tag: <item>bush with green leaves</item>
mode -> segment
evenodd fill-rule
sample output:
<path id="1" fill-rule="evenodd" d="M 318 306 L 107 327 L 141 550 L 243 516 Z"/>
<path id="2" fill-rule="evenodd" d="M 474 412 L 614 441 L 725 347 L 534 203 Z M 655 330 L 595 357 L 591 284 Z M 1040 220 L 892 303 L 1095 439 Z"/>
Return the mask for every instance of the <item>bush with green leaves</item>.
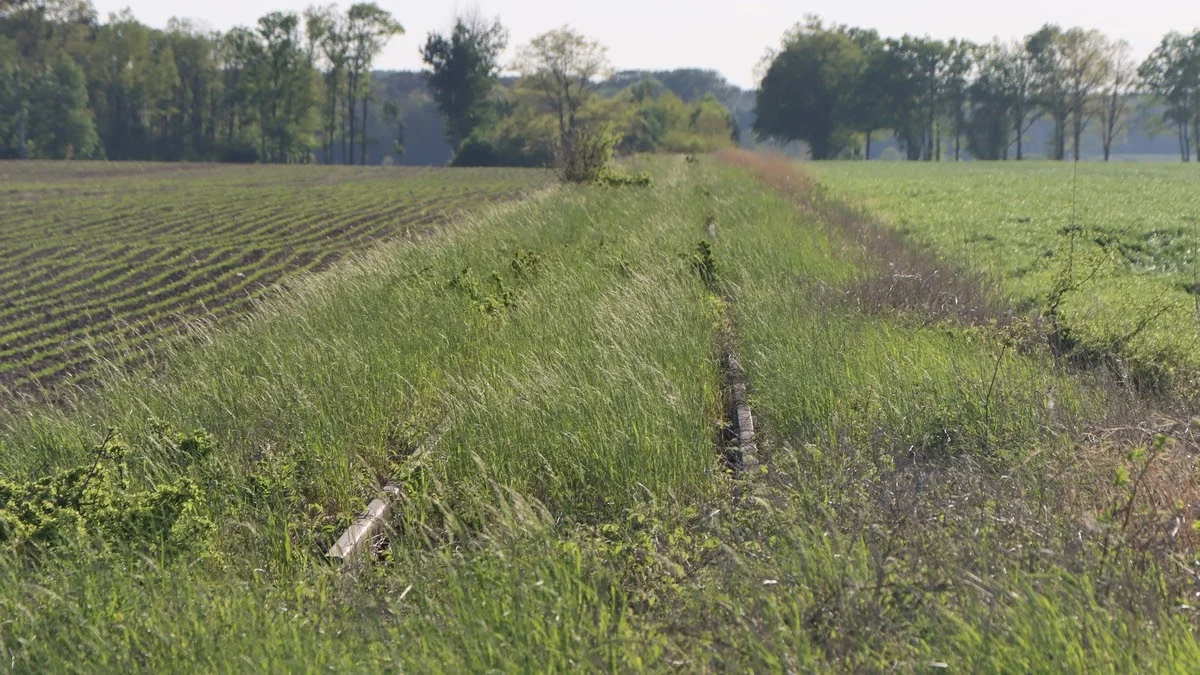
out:
<path id="1" fill-rule="evenodd" d="M 617 172 L 611 166 L 617 145 L 621 142 L 621 136 L 615 132 L 608 123 L 595 129 L 576 131 L 558 152 L 557 164 L 559 176 L 563 182 L 585 184 L 601 184 L 615 187 L 628 186 L 648 186 L 651 182 L 648 174 L 643 173 L 632 175 Z"/>

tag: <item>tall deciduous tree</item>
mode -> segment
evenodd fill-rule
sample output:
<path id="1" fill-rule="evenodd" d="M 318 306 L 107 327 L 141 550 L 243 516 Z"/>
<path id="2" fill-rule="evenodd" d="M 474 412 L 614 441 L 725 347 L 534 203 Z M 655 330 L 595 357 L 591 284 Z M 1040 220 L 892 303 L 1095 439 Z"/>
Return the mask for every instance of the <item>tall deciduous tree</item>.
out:
<path id="1" fill-rule="evenodd" d="M 488 21 L 477 15 L 458 16 L 449 36 L 434 32 L 429 34 L 421 52 L 424 62 L 430 69 L 425 76 L 438 107 L 446 123 L 446 138 L 456 153 L 462 143 L 488 117 L 487 100 L 497 83 L 500 70 L 500 55 L 507 45 L 508 33 L 498 20 Z"/>
<path id="2" fill-rule="evenodd" d="M 72 46 L 68 43 L 75 26 L 89 26 L 95 22 L 95 12 L 89 3 L 78 0 L 18 0 L 0 4 L 0 36 L 7 44 L 0 53 L 8 52 L 5 66 L 1 74 L 7 81 L 4 91 L 13 98 L 8 101 L 13 119 L 13 145 L 19 158 L 27 158 L 30 135 L 30 123 L 34 112 L 30 99 L 35 87 L 46 83 L 47 73 L 61 66 L 58 56 Z"/>
<path id="3" fill-rule="evenodd" d="M 1196 156 L 1200 161 L 1200 30 L 1190 35 L 1174 32 L 1165 36 L 1159 45 L 1139 68 L 1139 76 L 1144 84 L 1165 107 L 1163 114 L 1164 120 L 1177 126 L 1181 158 L 1185 162 L 1191 159 L 1193 142 Z"/>
<path id="4" fill-rule="evenodd" d="M 348 86 L 347 99 L 350 144 L 349 161 L 353 163 L 356 131 L 361 134 L 360 153 L 360 163 L 366 165 L 366 135 L 368 104 L 370 97 L 370 72 L 374 60 L 393 37 L 404 33 L 404 27 L 393 18 L 391 14 L 373 2 L 351 5 L 346 14 L 346 37 L 349 43 L 348 58 Z M 361 125 L 357 121 L 356 112 L 361 101 Z"/>
<path id="5" fill-rule="evenodd" d="M 303 161 L 307 156 L 311 139 L 312 67 L 303 48 L 304 43 L 300 28 L 300 16 L 293 12 L 272 12 L 259 19 L 256 30 L 259 39 L 250 52 L 257 57 L 255 98 L 259 112 L 261 129 L 260 152 L 263 160 L 276 162 Z"/>
<path id="6" fill-rule="evenodd" d="M 1107 56 L 1108 62 L 1107 77 L 1101 88 L 1101 93 L 1098 110 L 1104 161 L 1110 160 L 1114 143 L 1127 130 L 1132 97 L 1134 93 L 1133 87 L 1136 82 L 1137 74 L 1130 44 L 1124 40 L 1119 40 L 1110 44 Z"/>
<path id="7" fill-rule="evenodd" d="M 1109 62 L 1107 56 L 1109 47 L 1107 38 L 1097 31 L 1072 28 L 1060 36 L 1064 61 L 1069 107 L 1071 118 L 1072 149 L 1075 161 L 1080 160 L 1082 136 L 1095 111 L 1093 103 L 1095 95 L 1108 77 Z"/>
<path id="8" fill-rule="evenodd" d="M 1065 159 L 1067 128 L 1072 109 L 1071 95 L 1069 88 L 1066 60 L 1063 50 L 1062 30 L 1058 25 L 1047 24 L 1026 39 L 1026 49 L 1033 58 L 1035 81 L 1034 94 L 1041 107 L 1050 117 L 1054 125 L 1051 143 L 1051 157 L 1056 160 Z"/>
<path id="9" fill-rule="evenodd" d="M 937 143 L 935 125 L 942 94 L 943 75 L 947 64 L 947 46 L 941 41 L 905 35 L 894 47 L 901 64 L 900 75 L 907 86 L 903 89 L 904 97 L 897 100 L 898 105 L 907 112 L 903 117 L 902 136 L 911 159 L 934 160 Z"/>
<path id="10" fill-rule="evenodd" d="M 761 138 L 785 142 L 802 141 L 809 144 L 812 159 L 826 159 L 837 156 L 849 143 L 853 131 L 848 125 L 853 118 L 856 82 L 862 67 L 863 53 L 844 26 L 826 28 L 815 16 L 786 33 L 781 49 L 771 57 L 757 94 L 755 132 Z"/>
<path id="11" fill-rule="evenodd" d="M 886 93 L 888 89 L 892 63 L 884 42 L 874 30 L 851 29 L 850 36 L 861 51 L 860 70 L 855 82 L 851 106 L 854 129 L 864 135 L 864 146 L 863 159 L 871 159 L 872 139 L 875 131 L 887 128 L 891 122 L 891 109 Z"/>
<path id="12" fill-rule="evenodd" d="M 541 105 L 552 113 L 557 124 L 559 152 L 570 155 L 579 131 L 579 112 L 595 93 L 598 81 L 611 74 L 606 47 L 565 26 L 536 37 L 521 49 L 513 67 L 521 74 L 523 87 L 536 95 Z"/>
<path id="13" fill-rule="evenodd" d="M 1010 80 L 1012 73 L 1009 47 L 997 41 L 977 48 L 975 57 L 977 75 L 968 87 L 969 109 L 966 124 L 967 146 L 972 155 L 979 159 L 988 160 L 1007 159 L 1014 104 Z M 1024 124 L 1016 126 L 1019 131 Z"/>
<path id="14" fill-rule="evenodd" d="M 393 133 L 393 137 L 391 145 L 391 152 L 399 158 L 404 152 L 405 126 L 402 111 L 399 104 L 394 101 L 386 101 L 383 106 L 383 117 L 385 122 L 391 129 Z"/>
<path id="15" fill-rule="evenodd" d="M 95 156 L 100 148 L 92 116 L 88 108 L 88 96 L 83 72 L 69 55 L 61 53 L 35 77 L 30 93 L 30 105 L 40 113 L 32 116 L 30 122 L 30 137 L 34 142 L 37 156 L 56 159 L 87 158 Z"/>
<path id="16" fill-rule="evenodd" d="M 942 75 L 941 92 L 941 100 L 945 115 L 949 122 L 953 141 L 954 160 L 959 161 L 961 157 L 961 141 L 965 131 L 969 97 L 969 87 L 975 68 L 975 58 L 979 47 L 971 42 L 960 40 L 953 40 L 948 43 Z"/>
<path id="17" fill-rule="evenodd" d="M 345 17 L 337 12 L 336 7 L 330 6 L 311 6 L 305 12 L 307 38 L 316 58 L 325 70 L 323 76 L 325 100 L 323 111 L 322 138 L 322 153 L 324 162 L 333 163 L 335 142 L 342 119 L 340 103 L 344 92 L 349 60 L 350 43 L 348 38 Z M 348 156 L 345 146 L 346 138 L 342 135 L 342 153 L 344 157 Z"/>
<path id="18" fill-rule="evenodd" d="M 168 22 L 166 35 L 174 61 L 176 79 L 171 107 L 173 114 L 169 121 L 169 129 L 163 140 L 164 158 L 173 160 L 186 159 L 193 160 L 205 158 L 210 154 L 214 141 L 215 127 L 212 112 L 219 74 L 215 60 L 216 45 L 213 36 L 206 34 L 190 22 L 176 19 Z"/>
<path id="19" fill-rule="evenodd" d="M 1010 121 L 1015 138 L 1017 160 L 1024 160 L 1024 138 L 1034 124 L 1042 115 L 1042 109 L 1039 103 L 1038 93 L 1040 82 L 1037 47 L 1041 44 L 1028 40 L 1008 45 L 998 56 L 1000 60 L 998 72 L 1010 114 Z"/>
<path id="20" fill-rule="evenodd" d="M 258 157 L 248 129 L 257 122 L 252 101 L 255 91 L 255 66 L 258 56 L 257 38 L 247 27 L 235 27 L 221 37 L 218 47 L 218 60 L 223 72 L 223 116 L 224 131 L 222 159 L 241 161 L 252 160 Z"/>

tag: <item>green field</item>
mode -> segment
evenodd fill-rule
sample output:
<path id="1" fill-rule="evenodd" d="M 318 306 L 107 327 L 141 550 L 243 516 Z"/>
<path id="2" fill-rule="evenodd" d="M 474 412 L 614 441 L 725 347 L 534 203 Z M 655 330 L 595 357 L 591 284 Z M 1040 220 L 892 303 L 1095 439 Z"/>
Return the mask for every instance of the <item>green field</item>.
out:
<path id="1" fill-rule="evenodd" d="M 156 349 L 157 371 L 104 367 L 55 406 L 16 401 L 0 417 L 0 669 L 25 672 L 383 670 L 431 672 L 626 671 L 1151 671 L 1186 672 L 1200 661 L 1194 593 L 1197 440 L 1186 420 L 1167 419 L 1157 405 L 1022 339 L 963 274 L 930 274 L 937 261 L 817 196 L 796 165 L 732 153 L 694 162 L 667 156 L 631 162 L 654 178 L 650 188 L 564 186 L 539 190 L 510 206 L 442 225 L 418 241 L 398 237 L 293 282 L 256 305 L 245 322 L 200 327 L 195 345 Z M 328 546 L 387 482 L 400 487 L 390 530 L 367 562 L 345 569 L 323 558 Z M 729 462 L 730 376 L 724 350 L 740 355 L 758 428 L 759 467 Z M 450 185 L 469 186 L 490 175 L 440 173 Z M 329 187 L 322 209 L 359 184 L 345 181 Z M 952 292 L 970 306 L 947 311 L 944 296 Z M 248 167 L 239 182 L 280 170 Z"/>
<path id="2" fill-rule="evenodd" d="M 1074 341 L 1091 353 L 1117 355 L 1131 372 L 1157 381 L 1168 379 L 1186 394 L 1200 394 L 1200 280 L 1196 256 L 1200 246 L 1200 169 L 1184 164 L 1122 164 L 1033 162 L 940 164 L 834 163 L 811 165 L 810 169 L 832 193 L 862 204 L 911 239 L 968 268 L 987 274 L 1016 306 L 1047 308 L 1055 289 L 1062 289 L 1061 320 Z"/>
<path id="3" fill-rule="evenodd" d="M 23 391 L 54 384 L 101 361 L 143 361 L 154 354 L 157 339 L 177 334 L 189 322 L 239 317 L 263 291 L 301 272 L 325 269 L 344 255 L 390 239 L 422 236 L 459 213 L 520 195 L 545 183 L 545 174 L 534 171 L 464 171 L 246 167 L 201 165 L 25 163 L 0 163 L 0 389 Z"/>

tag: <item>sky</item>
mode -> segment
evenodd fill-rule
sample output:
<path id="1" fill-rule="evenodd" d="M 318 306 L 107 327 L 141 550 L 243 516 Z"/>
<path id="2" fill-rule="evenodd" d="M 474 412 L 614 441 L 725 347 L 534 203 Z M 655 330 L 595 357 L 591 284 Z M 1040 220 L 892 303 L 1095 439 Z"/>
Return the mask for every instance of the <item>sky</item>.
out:
<path id="1" fill-rule="evenodd" d="M 428 31 L 448 29 L 457 10 L 477 9 L 486 16 L 498 16 L 511 33 L 509 52 L 540 33 L 566 24 L 608 47 L 611 62 L 618 69 L 664 69 L 694 67 L 718 70 L 731 82 L 747 89 L 755 86 L 755 68 L 769 47 L 777 46 L 784 31 L 810 13 L 820 15 L 827 23 L 841 23 L 879 30 L 882 35 L 918 34 L 944 39 L 959 37 L 982 42 L 997 37 L 1007 40 L 1025 36 L 1047 22 L 1098 29 L 1112 37 L 1127 39 L 1139 59 L 1148 54 L 1166 32 L 1200 27 L 1200 6 L 1193 0 L 1152 0 L 1143 5 L 1113 0 L 1007 0 L 1003 2 L 972 2 L 968 0 L 711 0 L 463 0 L 375 0 L 403 24 L 407 33 L 393 40 L 375 66 L 382 69 L 420 69 L 419 47 Z M 333 0 L 92 0 L 102 17 L 128 6 L 142 23 L 162 28 L 172 15 L 197 20 L 212 28 L 224 30 L 236 25 L 251 25 L 260 16 L 274 10 L 301 10 L 310 4 L 327 4 Z M 344 8 L 351 0 L 337 3 Z"/>

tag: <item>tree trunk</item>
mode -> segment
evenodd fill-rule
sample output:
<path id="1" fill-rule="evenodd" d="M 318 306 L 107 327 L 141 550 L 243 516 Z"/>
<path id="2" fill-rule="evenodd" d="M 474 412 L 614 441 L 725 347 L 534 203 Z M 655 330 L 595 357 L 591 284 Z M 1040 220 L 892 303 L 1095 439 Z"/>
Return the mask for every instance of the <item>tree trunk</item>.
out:
<path id="1" fill-rule="evenodd" d="M 328 99 L 327 118 L 324 127 L 323 152 L 325 164 L 333 164 L 333 156 L 334 138 L 336 130 L 337 106 L 337 80 L 336 71 L 331 70 L 327 78 Z"/>
<path id="2" fill-rule="evenodd" d="M 1118 98 L 1118 94 L 1114 92 L 1108 108 L 1107 119 L 1102 119 L 1102 137 L 1104 162 L 1109 162 L 1111 157 L 1112 148 L 1115 142 L 1115 138 L 1117 127 L 1120 102 Z"/>
<path id="3" fill-rule="evenodd" d="M 1023 114 L 1018 117 L 1015 129 L 1016 133 L 1016 160 L 1019 161 L 1023 160 L 1023 130 L 1024 116 Z"/>
<path id="4" fill-rule="evenodd" d="M 1053 159 L 1060 161 L 1065 160 L 1066 126 L 1067 119 L 1064 114 L 1063 116 L 1056 116 L 1055 121 L 1054 140 Z"/>
<path id="5" fill-rule="evenodd" d="M 209 105 L 210 109 L 208 124 L 206 128 L 206 141 L 210 154 L 215 149 L 216 143 L 217 131 L 220 117 L 219 110 L 218 96 L 215 91 L 210 91 Z"/>
<path id="6" fill-rule="evenodd" d="M 368 90 L 364 88 L 364 92 L 362 100 L 362 114 L 361 133 L 362 135 L 360 147 L 361 165 L 366 166 L 367 146 L 367 127 L 368 105 Z"/>
<path id="7" fill-rule="evenodd" d="M 1083 126 L 1082 119 L 1079 113 L 1076 113 L 1073 121 L 1073 152 L 1075 161 L 1080 161 L 1081 149 L 1080 146 Z"/>
<path id="8" fill-rule="evenodd" d="M 871 154 L 871 147 L 872 131 L 867 129 L 865 136 L 865 154 L 864 159 L 869 161 Z"/>
<path id="9" fill-rule="evenodd" d="M 1065 161 L 1066 157 L 1066 147 L 1068 131 L 1067 128 L 1067 121 L 1065 117 L 1060 128 L 1060 132 L 1058 142 L 1058 147 L 1057 151 L 1059 160 Z"/>
<path id="10" fill-rule="evenodd" d="M 810 155 L 812 160 L 825 160 L 829 158 L 830 145 L 831 145 L 829 136 L 826 134 L 815 134 L 813 139 L 809 142 L 810 150 Z"/>
<path id="11" fill-rule="evenodd" d="M 1110 107 L 1105 115 L 1101 116 L 1101 135 L 1103 159 L 1106 163 L 1110 161 L 1111 149 L 1114 133 L 1115 121 L 1112 115 L 1114 110 Z"/>
<path id="12" fill-rule="evenodd" d="M 357 74 L 351 70 L 348 81 L 347 104 L 348 122 L 349 150 L 348 154 L 344 154 L 343 159 L 343 164 L 353 165 L 355 152 L 356 128 L 356 118 Z"/>
<path id="13" fill-rule="evenodd" d="M 1194 155 L 1200 162 L 1200 113 L 1193 120 L 1192 133 L 1192 137 L 1191 139 L 1194 145 L 1195 151 Z"/>
<path id="14" fill-rule="evenodd" d="M 18 140 L 18 159 L 28 159 L 27 144 L 27 116 L 23 102 L 18 104 L 20 107 L 18 115 L 18 128 L 17 132 Z"/>
<path id="15" fill-rule="evenodd" d="M 341 136 L 340 138 L 341 144 L 340 163 L 346 163 L 347 153 L 347 122 L 345 117 L 342 122 Z M 348 118 L 350 105 L 348 100 L 345 102 L 344 109 L 345 114 Z M 348 78 L 347 91 L 347 100 L 349 97 L 349 80 Z"/>
<path id="16" fill-rule="evenodd" d="M 935 127 L 935 104 L 931 93 L 930 103 L 927 115 L 926 148 L 926 160 L 931 162 L 934 158 L 936 143 L 941 139 L 938 139 L 938 131 Z M 940 152 L 940 148 L 936 149 Z"/>

